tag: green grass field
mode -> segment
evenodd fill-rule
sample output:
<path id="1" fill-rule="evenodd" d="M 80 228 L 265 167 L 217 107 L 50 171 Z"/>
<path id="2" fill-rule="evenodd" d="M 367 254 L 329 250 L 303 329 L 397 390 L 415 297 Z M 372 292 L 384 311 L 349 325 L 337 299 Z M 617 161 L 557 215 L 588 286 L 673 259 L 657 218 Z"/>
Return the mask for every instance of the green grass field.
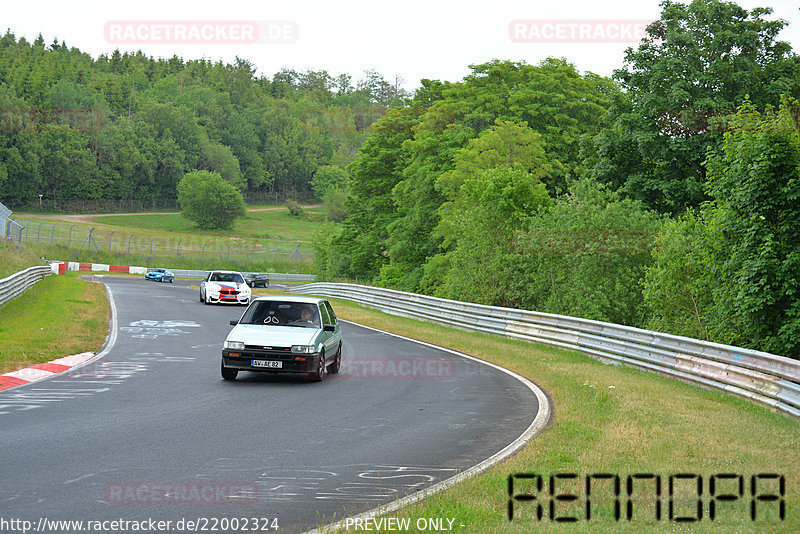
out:
<path id="1" fill-rule="evenodd" d="M 302 217 L 290 216 L 287 209 L 280 207 L 276 209 L 250 211 L 237 221 L 233 229 L 225 231 L 209 231 L 197 229 L 179 214 L 148 214 L 101 216 L 92 215 L 70 216 L 70 220 L 55 220 L 43 215 L 20 215 L 19 219 L 28 223 L 28 230 L 14 236 L 41 255 L 54 259 L 102 263 L 143 265 L 150 267 L 159 265 L 187 269 L 224 268 L 254 271 L 313 273 L 313 251 L 311 240 L 323 225 L 331 224 L 325 220 L 323 207 L 306 207 Z M 86 239 L 91 230 L 92 240 Z"/>
<path id="2" fill-rule="evenodd" d="M 224 231 L 211 231 L 198 229 L 189 221 L 179 214 L 135 215 L 121 215 L 97 217 L 93 221 L 108 226 L 112 226 L 139 231 L 144 230 L 167 232 L 186 239 L 198 236 L 209 236 L 224 237 L 235 236 L 241 239 L 274 242 L 309 243 L 317 227 L 316 223 L 324 219 L 325 213 L 323 206 L 303 209 L 305 217 L 290 216 L 287 209 L 263 211 L 248 211 L 245 216 L 237 219 L 233 229 Z"/>

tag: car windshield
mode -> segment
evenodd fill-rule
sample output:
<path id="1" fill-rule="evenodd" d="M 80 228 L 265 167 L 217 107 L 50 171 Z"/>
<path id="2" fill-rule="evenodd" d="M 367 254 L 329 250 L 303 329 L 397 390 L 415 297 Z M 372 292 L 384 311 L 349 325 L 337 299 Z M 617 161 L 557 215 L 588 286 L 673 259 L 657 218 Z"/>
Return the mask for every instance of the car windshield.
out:
<path id="1" fill-rule="evenodd" d="M 285 326 L 311 328 L 320 328 L 319 313 L 316 304 L 280 301 L 255 301 L 247 309 L 238 324 L 247 324 L 271 326 Z"/>
<path id="2" fill-rule="evenodd" d="M 215 282 L 231 282 L 243 285 L 244 281 L 241 275 L 237 273 L 213 273 L 211 276 L 210 281 Z"/>

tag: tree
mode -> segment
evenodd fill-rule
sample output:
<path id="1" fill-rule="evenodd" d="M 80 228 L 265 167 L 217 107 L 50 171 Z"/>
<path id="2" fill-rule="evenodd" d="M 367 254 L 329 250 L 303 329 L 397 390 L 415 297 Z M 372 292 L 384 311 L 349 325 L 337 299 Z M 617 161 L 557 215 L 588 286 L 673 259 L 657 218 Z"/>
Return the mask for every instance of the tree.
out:
<path id="1" fill-rule="evenodd" d="M 338 234 L 331 231 L 319 245 L 328 248 L 318 257 L 327 259 L 325 263 L 318 263 L 317 267 L 322 276 L 370 279 L 377 276 L 382 266 L 388 262 L 386 244 L 388 224 L 397 217 L 392 198 L 392 190 L 400 180 L 404 162 L 403 144 L 413 136 L 413 125 L 419 112 L 413 108 L 393 108 L 388 111 L 385 118 L 377 122 L 373 133 L 360 149 L 360 156 L 349 168 L 352 178 L 350 192 L 346 204 L 349 214 Z"/>
<path id="2" fill-rule="evenodd" d="M 680 213 L 688 206 L 696 207 L 706 199 L 706 173 L 703 164 L 706 151 L 720 145 L 726 115 L 732 114 L 748 93 L 754 105 L 761 109 L 767 105 L 778 106 L 781 93 L 800 89 L 796 82 L 800 67 L 788 43 L 777 40 L 778 33 L 786 26 L 786 21 L 766 19 L 772 9 L 758 8 L 748 11 L 733 3 L 716 0 L 695 0 L 689 4 L 664 0 L 660 19 L 648 26 L 646 37 L 637 48 L 627 49 L 624 66 L 613 74 L 623 85 L 626 94 L 616 97 L 609 113 L 614 127 L 599 133 L 584 151 L 589 174 L 600 181 L 618 186 L 630 197 L 644 201 L 648 206 L 661 212 Z"/>
<path id="3" fill-rule="evenodd" d="M 437 185 L 448 199 L 439 209 L 440 220 L 433 233 L 441 240 L 443 253 L 428 257 L 419 289 L 444 297 L 467 300 L 489 304 L 506 304 L 502 289 L 493 277 L 487 277 L 486 272 L 498 272 L 511 249 L 514 233 L 527 227 L 527 221 L 538 211 L 551 203 L 544 182 L 549 176 L 553 167 L 546 162 L 542 136 L 524 124 L 498 120 L 496 125 L 484 131 L 454 155 L 454 169 L 441 175 Z"/>
<path id="4" fill-rule="evenodd" d="M 222 178 L 218 173 L 200 170 L 187 173 L 178 185 L 178 200 L 181 206 L 183 216 L 195 223 L 202 229 L 222 229 L 231 228 L 236 218 L 244 215 L 246 211 L 242 196 L 237 188 Z"/>
<path id="5" fill-rule="evenodd" d="M 501 272 L 513 247 L 513 234 L 526 227 L 529 219 L 552 202 L 545 187 L 536 175 L 523 169 L 502 165 L 471 174 L 465 180 L 455 200 L 442 206 L 440 222 L 436 230 L 443 240 L 443 246 L 451 249 L 444 254 L 430 257 L 424 267 L 424 274 L 420 283 L 421 289 L 443 297 L 497 305 L 509 305 L 503 285 L 497 283 L 496 273 Z"/>
<path id="6" fill-rule="evenodd" d="M 519 232 L 513 243 L 513 252 L 505 257 L 502 271 L 491 273 L 497 285 L 501 286 L 510 306 L 643 327 L 645 316 L 642 294 L 642 281 L 646 268 L 652 261 L 651 252 L 659 223 L 657 215 L 645 209 L 641 202 L 628 199 L 589 179 L 576 181 L 568 195 L 558 198 L 550 208 L 532 217 L 526 230 Z"/>
<path id="7" fill-rule="evenodd" d="M 326 165 L 318 168 L 311 179 L 311 183 L 316 199 L 322 199 L 327 195 L 330 190 L 337 190 L 345 192 L 348 189 L 350 180 L 347 171 L 339 167 L 331 165 Z"/>
<path id="8" fill-rule="evenodd" d="M 707 160 L 710 193 L 714 200 L 708 208 L 710 255 L 709 263 L 713 298 L 712 335 L 727 342 L 794 357 L 800 357 L 800 134 L 796 120 L 797 101 L 786 98 L 779 112 L 759 113 L 749 101 L 744 104 L 735 117 L 720 149 L 710 154 Z"/>
<path id="9" fill-rule="evenodd" d="M 388 229 L 388 254 L 401 278 L 394 277 L 396 286 L 412 290 L 416 289 L 423 275 L 423 266 L 429 258 L 442 252 L 441 239 L 434 231 L 439 222 L 439 209 L 451 193 L 439 179 L 454 170 L 454 156 L 473 139 L 502 120 L 525 125 L 542 138 L 547 163 L 551 168 L 546 181 L 552 195 L 562 194 L 566 189 L 568 178 L 579 169 L 579 143 L 582 135 L 596 133 L 602 125 L 609 94 L 614 91 L 614 83 L 592 74 L 582 75 L 564 60 L 548 59 L 536 66 L 507 61 L 497 61 L 471 66 L 472 72 L 462 82 L 429 89 L 414 96 L 414 103 L 425 108 L 413 128 L 413 138 L 402 146 L 402 179 L 393 190 L 393 200 L 397 214 Z M 505 143 L 499 132 L 496 142 Z"/>
<path id="10" fill-rule="evenodd" d="M 643 296 L 647 309 L 647 329 L 706 340 L 710 340 L 709 315 L 712 306 L 711 285 L 715 283 L 713 276 L 709 276 L 708 247 L 708 228 L 704 219 L 689 211 L 679 218 L 665 220 L 657 236 L 653 252 L 653 263 L 647 268 L 643 285 Z"/>

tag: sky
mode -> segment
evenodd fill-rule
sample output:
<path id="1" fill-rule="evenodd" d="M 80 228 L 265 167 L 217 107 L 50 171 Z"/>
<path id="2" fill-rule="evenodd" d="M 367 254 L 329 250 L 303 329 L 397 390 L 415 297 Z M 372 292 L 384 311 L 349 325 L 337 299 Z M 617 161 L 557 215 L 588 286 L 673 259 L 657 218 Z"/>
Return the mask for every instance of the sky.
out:
<path id="1" fill-rule="evenodd" d="M 293 0 L 142 1 L 121 3 L 91 0 L 7 2 L 2 6 L 2 26 L 32 41 L 40 32 L 48 45 L 56 38 L 95 56 L 115 50 L 142 50 L 147 56 L 232 61 L 237 55 L 252 62 L 257 75 L 271 76 L 281 68 L 327 70 L 331 75 L 349 74 L 357 81 L 368 68 L 379 71 L 388 81 L 400 76 L 406 89 L 413 90 L 423 78 L 457 81 L 469 73 L 469 66 L 498 58 L 535 64 L 547 57 L 564 57 L 581 71 L 609 75 L 622 66 L 626 48 L 636 45 L 644 24 L 660 17 L 659 0 L 569 0 L 558 2 L 539 0 L 405 0 L 401 2 Z M 790 23 L 779 36 L 800 52 L 800 7 L 796 0 L 741 0 L 736 3 L 745 8 L 770 7 L 775 11 L 771 18 L 782 18 Z"/>

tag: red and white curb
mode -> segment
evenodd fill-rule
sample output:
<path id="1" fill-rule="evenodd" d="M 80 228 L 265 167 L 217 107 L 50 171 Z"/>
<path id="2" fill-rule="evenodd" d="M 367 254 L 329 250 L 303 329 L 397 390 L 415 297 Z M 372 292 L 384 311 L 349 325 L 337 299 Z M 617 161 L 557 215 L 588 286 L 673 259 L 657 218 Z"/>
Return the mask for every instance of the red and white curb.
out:
<path id="1" fill-rule="evenodd" d="M 94 353 L 90 352 L 86 352 L 60 358 L 49 362 L 36 364 L 16 371 L 0 375 L 0 391 L 21 385 L 49 378 L 56 374 L 69 370 L 74 367 L 82 364 L 94 357 Z"/>
<path id="2" fill-rule="evenodd" d="M 117 311 L 114 296 L 110 288 L 105 285 L 110 308 L 110 328 L 105 344 L 99 353 L 85 352 L 56 359 L 49 362 L 37 364 L 5 374 L 0 376 L 0 391 L 47 379 L 74 368 L 82 366 L 106 356 L 114 348 L 118 334 L 118 326 Z"/>

